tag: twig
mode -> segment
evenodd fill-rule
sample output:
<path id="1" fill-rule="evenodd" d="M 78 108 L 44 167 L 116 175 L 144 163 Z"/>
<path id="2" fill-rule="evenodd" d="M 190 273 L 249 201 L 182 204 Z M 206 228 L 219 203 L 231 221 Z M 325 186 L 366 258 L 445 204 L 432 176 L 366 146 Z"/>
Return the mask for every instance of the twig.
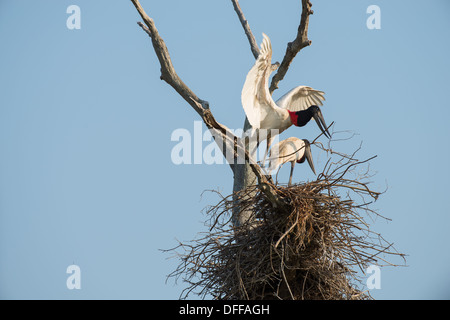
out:
<path id="1" fill-rule="evenodd" d="M 387 258 L 402 258 L 405 263 L 404 254 L 400 253 L 378 233 L 371 230 L 365 218 L 377 213 L 367 205 L 371 203 L 364 199 L 369 196 L 373 197 L 380 193 L 372 190 L 361 180 L 352 180 L 345 176 L 351 173 L 357 166 L 367 163 L 370 159 L 364 161 L 342 158 L 341 161 L 326 165 L 334 168 L 324 168 L 320 180 L 279 189 L 280 195 L 289 199 L 290 212 L 282 212 L 270 206 L 266 198 L 259 191 L 255 197 L 245 197 L 241 193 L 239 208 L 252 205 L 254 217 L 259 222 L 256 228 L 249 230 L 230 227 L 229 218 L 236 203 L 232 201 L 232 195 L 221 197 L 218 205 L 209 207 L 207 214 L 211 215 L 212 228 L 200 238 L 177 248 L 177 250 L 185 249 L 185 253 L 178 253 L 181 261 L 178 267 L 170 276 L 183 279 L 188 285 L 181 298 L 186 298 L 192 292 L 204 298 L 208 294 L 218 299 L 269 299 L 275 297 L 282 299 L 371 299 L 370 294 L 363 290 L 364 282 L 357 270 L 364 271 L 370 264 L 398 266 Z M 349 197 L 349 192 L 361 196 L 361 202 Z M 340 196 L 348 192 L 347 197 Z"/>
<path id="2" fill-rule="evenodd" d="M 237 137 L 225 126 L 216 121 L 211 111 L 210 111 L 208 102 L 197 97 L 193 91 L 185 84 L 177 74 L 173 65 L 167 48 L 164 41 L 160 36 L 154 22 L 146 13 L 138 0 L 131 0 L 143 20 L 145 25 L 140 22 L 137 23 L 151 38 L 154 49 L 161 66 L 161 79 L 171 85 L 184 100 L 189 103 L 194 110 L 199 114 L 208 129 L 214 129 L 221 133 L 222 142 L 228 142 L 227 147 L 221 149 L 225 157 L 227 156 L 226 148 L 232 148 L 235 160 L 239 157 L 238 149 L 242 149 L 242 143 L 239 143 L 240 139 Z M 284 203 L 280 199 L 277 194 L 276 188 L 263 173 L 258 164 L 251 162 L 251 158 L 247 151 L 244 147 L 240 154 L 245 154 L 245 161 L 249 161 L 251 169 L 255 174 L 258 180 L 258 186 L 266 195 L 271 203 L 276 207 L 283 207 Z M 230 163 L 230 167 L 234 171 L 234 163 Z"/>
<path id="3" fill-rule="evenodd" d="M 299 24 L 297 35 L 294 41 L 288 43 L 285 55 L 275 75 L 273 76 L 270 87 L 270 93 L 271 93 L 278 88 L 278 83 L 283 79 L 287 72 L 291 63 L 299 51 L 306 47 L 311 45 L 311 41 L 308 39 L 308 35 L 309 17 L 314 12 L 311 10 L 312 4 L 309 0 L 302 0 L 302 11 L 300 25 Z"/>
<path id="4" fill-rule="evenodd" d="M 231 0 L 234 8 L 242 25 L 242 26 L 250 44 L 251 50 L 256 60 L 258 58 L 259 54 L 259 48 L 257 44 L 256 40 L 250 28 L 248 21 L 246 20 L 241 8 L 238 0 Z"/>

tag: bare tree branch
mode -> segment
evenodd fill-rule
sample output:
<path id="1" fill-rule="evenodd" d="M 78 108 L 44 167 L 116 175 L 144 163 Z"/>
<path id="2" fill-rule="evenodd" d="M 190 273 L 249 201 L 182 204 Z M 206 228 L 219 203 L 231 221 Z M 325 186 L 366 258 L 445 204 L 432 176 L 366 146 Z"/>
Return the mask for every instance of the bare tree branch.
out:
<path id="1" fill-rule="evenodd" d="M 250 44 L 251 50 L 256 60 L 258 58 L 259 54 L 259 48 L 256 41 L 254 36 L 250 28 L 248 21 L 246 20 L 241 8 L 238 0 L 231 0 L 233 5 L 234 9 L 236 12 L 244 30 Z"/>
<path id="2" fill-rule="evenodd" d="M 248 187 L 255 184 L 257 180 L 257 178 L 247 163 L 245 164 L 236 166 L 234 171 L 233 188 L 233 197 L 237 204 L 233 208 L 233 223 L 235 226 L 250 225 L 249 220 L 253 218 L 253 213 L 251 208 L 244 210 L 240 210 L 239 202 L 243 200 L 241 196 L 242 191 L 248 189 Z M 239 4 L 238 0 L 231 0 L 245 33 L 249 41 L 251 50 L 255 59 L 257 59 L 259 55 L 259 48 L 252 32 Z M 244 132 L 251 128 L 251 126 L 246 116 L 243 128 Z M 256 196 L 256 189 L 252 192 L 244 192 L 244 198 Z M 258 141 L 250 142 L 248 149 L 256 149 L 258 145 Z"/>
<path id="3" fill-rule="evenodd" d="M 206 109 L 209 109 L 208 103 L 198 98 L 179 77 L 175 71 L 167 48 L 163 40 L 160 36 L 155 26 L 154 22 L 145 12 L 138 0 L 132 0 L 132 1 L 147 27 L 146 27 L 140 22 L 138 22 L 139 26 L 151 37 L 152 43 L 161 66 L 161 80 L 165 81 L 175 89 L 194 109 L 202 118 Z"/>
<path id="4" fill-rule="evenodd" d="M 161 78 L 175 89 L 191 106 L 200 116 L 208 129 L 214 129 L 221 133 L 222 138 L 221 142 L 228 142 L 226 148 L 219 146 L 226 158 L 226 149 L 232 147 L 235 160 L 239 157 L 239 153 L 237 149 L 242 148 L 242 143 L 237 143 L 241 140 L 233 134 L 227 127 L 217 122 L 210 111 L 208 102 L 197 97 L 193 91 L 179 78 L 173 66 L 168 50 L 153 21 L 145 12 L 138 0 L 131 0 L 140 15 L 144 21 L 145 25 L 140 22 L 138 24 L 151 38 L 154 49 L 161 66 Z M 266 195 L 270 202 L 276 207 L 283 207 L 284 205 L 277 193 L 277 189 L 263 173 L 261 169 L 257 164 L 250 161 L 251 157 L 246 150 L 240 150 L 245 156 L 245 160 L 250 162 L 250 166 L 258 180 L 258 186 L 262 192 Z M 234 171 L 234 164 L 230 162 L 230 168 Z"/>
<path id="5" fill-rule="evenodd" d="M 314 12 L 311 10 L 312 4 L 309 0 L 302 0 L 302 11 L 300 24 L 297 31 L 297 35 L 294 41 L 288 43 L 285 55 L 277 71 L 273 77 L 269 88 L 271 94 L 277 89 L 280 81 L 283 80 L 295 56 L 304 48 L 311 45 L 311 42 L 308 38 L 309 16 Z M 249 42 L 253 54 L 256 60 L 259 54 L 259 49 L 257 43 L 248 23 L 243 13 L 238 0 L 231 0 L 233 4 L 234 9 L 236 12 Z"/>
<path id="6" fill-rule="evenodd" d="M 297 35 L 294 41 L 288 43 L 285 55 L 280 66 L 275 74 L 272 79 L 270 87 L 270 93 L 271 93 L 278 88 L 278 83 L 283 79 L 285 75 L 288 70 L 291 63 L 299 51 L 304 48 L 311 45 L 311 41 L 308 39 L 308 35 L 309 17 L 314 12 L 311 10 L 312 4 L 309 0 L 302 0 L 302 11 L 300 25 L 299 24 Z"/>

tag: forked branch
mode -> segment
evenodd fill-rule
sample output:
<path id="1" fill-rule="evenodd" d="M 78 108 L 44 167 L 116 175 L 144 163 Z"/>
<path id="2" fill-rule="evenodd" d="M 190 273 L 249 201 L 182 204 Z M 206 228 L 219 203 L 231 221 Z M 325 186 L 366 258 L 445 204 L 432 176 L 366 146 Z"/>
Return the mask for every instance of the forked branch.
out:
<path id="1" fill-rule="evenodd" d="M 138 21 L 139 26 L 149 35 L 152 41 L 153 47 L 161 66 L 161 80 L 163 80 L 173 87 L 184 100 L 189 103 L 194 110 L 199 114 L 208 129 L 215 129 L 221 136 L 221 141 L 215 141 L 219 143 L 226 142 L 226 148 L 222 145 L 218 145 L 227 159 L 227 148 L 232 148 L 235 160 L 239 157 L 239 154 L 244 154 L 246 161 L 250 161 L 250 165 L 252 170 L 258 178 L 258 186 L 276 208 L 285 205 L 278 196 L 276 188 L 266 177 L 259 166 L 255 163 L 251 162 L 251 158 L 246 150 L 238 150 L 242 145 L 237 137 L 225 126 L 216 121 L 209 108 L 209 103 L 199 98 L 181 79 L 177 74 L 171 60 L 168 50 L 153 21 L 146 13 L 138 0 L 131 0 L 146 25 Z M 234 164 L 230 162 L 230 168 L 234 171 Z"/>
<path id="2" fill-rule="evenodd" d="M 269 88 L 271 94 L 277 89 L 280 81 L 283 80 L 295 56 L 304 48 L 311 45 L 311 41 L 308 38 L 309 16 L 314 13 L 312 9 L 311 11 L 312 3 L 308 0 L 302 0 L 302 11 L 301 18 L 296 37 L 293 41 L 288 43 L 285 55 L 277 71 L 273 77 Z M 254 36 L 239 4 L 239 0 L 231 0 L 231 1 L 240 21 L 246 35 L 249 41 L 250 47 L 255 59 L 259 56 L 259 49 Z"/>

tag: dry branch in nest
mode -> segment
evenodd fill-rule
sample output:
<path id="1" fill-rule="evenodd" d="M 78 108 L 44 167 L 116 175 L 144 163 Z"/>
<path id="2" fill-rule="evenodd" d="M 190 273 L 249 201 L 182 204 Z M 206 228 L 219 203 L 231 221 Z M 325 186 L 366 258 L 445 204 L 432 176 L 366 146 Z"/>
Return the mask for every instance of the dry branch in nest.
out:
<path id="1" fill-rule="evenodd" d="M 366 221 L 367 217 L 381 216 L 369 207 L 371 203 L 381 194 L 370 189 L 364 177 L 369 177 L 367 171 L 357 172 L 371 160 L 361 161 L 354 159 L 354 155 L 340 157 L 338 161 L 329 160 L 317 180 L 288 187 L 277 186 L 278 194 L 287 204 L 281 208 L 274 208 L 261 191 L 257 190 L 255 197 L 245 197 L 246 193 L 256 192 L 251 188 L 240 193 L 239 210 L 252 210 L 255 220 L 250 228 L 243 226 L 237 229 L 229 222 L 234 202 L 231 196 L 223 197 L 218 204 L 207 209 L 209 217 L 209 231 L 202 234 L 200 238 L 189 243 L 181 243 L 174 249 L 181 262 L 176 270 L 169 277 L 181 278 L 189 285 L 182 293 L 181 298 L 186 298 L 191 294 L 196 294 L 203 298 L 210 296 L 217 299 L 370 299 L 370 294 L 361 288 L 362 281 L 360 273 L 370 265 L 395 265 L 387 261 L 386 256 L 402 256 L 379 234 L 372 231 Z M 357 179 L 347 178 L 352 174 L 357 174 Z"/>

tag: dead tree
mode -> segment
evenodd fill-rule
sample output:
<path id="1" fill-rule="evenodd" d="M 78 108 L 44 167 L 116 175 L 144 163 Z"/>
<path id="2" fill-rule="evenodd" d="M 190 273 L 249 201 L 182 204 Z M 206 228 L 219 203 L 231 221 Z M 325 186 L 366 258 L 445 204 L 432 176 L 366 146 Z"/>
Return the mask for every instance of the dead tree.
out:
<path id="1" fill-rule="evenodd" d="M 346 179 L 345 175 L 355 167 L 366 162 L 357 160 L 352 156 L 344 156 L 336 162 L 328 162 L 324 170 L 314 182 L 287 188 L 276 185 L 251 158 L 241 139 L 214 118 L 209 103 L 196 95 L 177 74 L 171 60 L 168 50 L 153 21 L 144 10 L 138 0 L 131 0 L 143 21 L 137 24 L 150 36 L 155 53 L 161 66 L 161 79 L 168 83 L 193 109 L 200 117 L 208 129 L 214 133 L 215 140 L 227 161 L 233 174 L 233 194 L 211 208 L 211 228 L 204 238 L 191 244 L 179 244 L 189 252 L 181 257 L 182 262 L 173 275 L 183 276 L 190 285 L 188 291 L 200 289 L 198 294 L 205 296 L 209 294 L 219 299 L 354 299 L 367 298 L 366 294 L 354 288 L 350 280 L 353 274 L 351 266 L 357 266 L 361 269 L 369 263 L 374 263 L 380 254 L 393 253 L 401 256 L 379 235 L 368 230 L 368 226 L 357 212 L 362 208 L 369 212 L 374 212 L 366 207 L 371 201 L 358 203 L 350 198 L 342 199 L 337 190 L 341 188 L 362 198 L 367 196 L 375 200 L 380 194 L 369 189 L 364 181 Z M 274 92 L 287 73 L 294 58 L 302 49 L 311 45 L 308 35 L 309 18 L 313 13 L 310 0 L 301 0 L 302 10 L 295 40 L 287 44 L 286 52 L 270 84 L 270 93 Z M 259 51 L 255 38 L 237 0 L 230 0 L 248 39 L 253 56 L 257 59 Z M 367 237 L 376 236 L 378 242 L 374 243 L 358 236 L 359 231 L 365 233 Z M 222 217 L 231 210 L 231 223 Z M 251 127 L 245 118 L 244 131 Z M 191 282 L 198 274 L 201 278 L 195 282 Z M 319 144 L 327 153 L 332 152 Z M 243 155 L 244 163 L 238 161 Z"/>

